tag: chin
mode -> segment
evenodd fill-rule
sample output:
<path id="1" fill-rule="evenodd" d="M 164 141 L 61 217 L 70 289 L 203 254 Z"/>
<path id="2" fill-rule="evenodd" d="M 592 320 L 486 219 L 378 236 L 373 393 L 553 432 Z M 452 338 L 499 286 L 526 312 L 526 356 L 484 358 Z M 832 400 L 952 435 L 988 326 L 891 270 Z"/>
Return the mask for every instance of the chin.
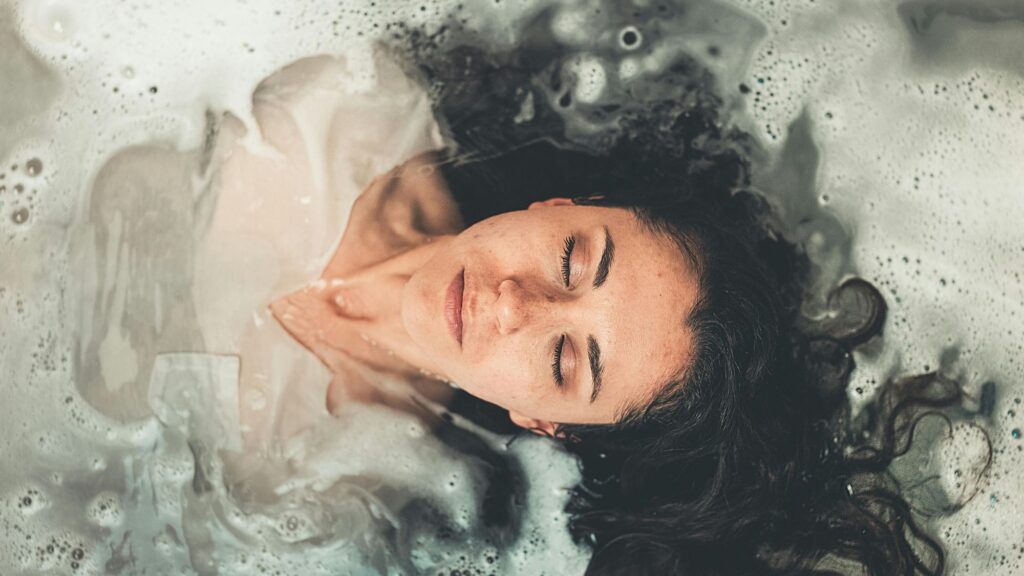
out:
<path id="1" fill-rule="evenodd" d="M 400 311 L 402 325 L 411 341 L 427 356 L 438 365 L 443 364 L 444 347 L 451 338 L 444 324 L 438 322 L 443 318 L 443 302 L 429 289 L 429 285 L 417 274 L 412 277 L 403 289 Z"/>
<path id="2" fill-rule="evenodd" d="M 425 305 L 414 285 L 411 278 L 403 289 L 400 307 L 400 312 L 402 324 L 409 337 L 416 345 L 425 350 L 429 350 L 429 346 L 424 346 L 431 337 L 424 320 L 430 316 L 425 314 Z"/>

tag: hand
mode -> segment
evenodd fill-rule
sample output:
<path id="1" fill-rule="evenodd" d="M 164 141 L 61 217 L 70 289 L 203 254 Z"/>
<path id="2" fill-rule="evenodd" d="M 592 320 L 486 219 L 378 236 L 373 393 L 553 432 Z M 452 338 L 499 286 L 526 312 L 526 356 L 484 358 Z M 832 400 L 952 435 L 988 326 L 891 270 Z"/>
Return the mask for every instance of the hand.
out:
<path id="1" fill-rule="evenodd" d="M 331 292 L 318 284 L 312 284 L 271 303 L 270 308 L 273 315 L 286 331 L 290 334 L 302 345 L 318 356 L 325 365 L 333 371 L 349 361 L 344 358 L 347 348 L 346 343 L 352 342 L 352 330 L 344 324 L 343 318 L 338 314 L 338 308 L 333 299 Z"/>
<path id="2" fill-rule="evenodd" d="M 383 373 L 400 375 L 404 373 L 394 357 L 378 346 L 368 337 L 371 331 L 370 294 L 380 298 L 388 296 L 368 286 L 361 288 L 345 286 L 345 291 L 339 291 L 343 284 L 338 282 L 319 281 L 270 303 L 271 312 L 284 329 L 302 345 L 311 351 L 333 372 L 348 370 L 354 360 Z"/>
<path id="3" fill-rule="evenodd" d="M 334 308 L 335 312 L 342 317 L 354 320 L 364 320 L 371 319 L 373 315 L 367 306 L 366 300 L 361 292 L 357 287 L 348 285 L 344 283 L 340 283 L 337 287 L 329 290 L 329 299 Z"/>

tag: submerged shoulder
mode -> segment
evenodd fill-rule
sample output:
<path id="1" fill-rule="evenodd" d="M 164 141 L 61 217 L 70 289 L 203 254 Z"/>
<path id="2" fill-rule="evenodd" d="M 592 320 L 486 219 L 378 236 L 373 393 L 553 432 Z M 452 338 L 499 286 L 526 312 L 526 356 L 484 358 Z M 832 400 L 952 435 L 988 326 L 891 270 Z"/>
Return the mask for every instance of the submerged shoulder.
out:
<path id="1" fill-rule="evenodd" d="M 418 155 L 373 179 L 356 200 L 353 205 L 345 232 L 332 261 L 327 276 L 340 277 L 384 260 L 421 244 L 430 237 L 457 234 L 465 227 L 461 213 L 440 171 L 436 168 L 437 152 L 429 151 Z"/>
<path id="2" fill-rule="evenodd" d="M 465 227 L 458 207 L 438 166 L 438 151 L 427 151 L 413 157 L 386 173 L 376 178 L 357 200 L 359 209 L 377 217 L 376 223 L 397 235 L 414 237 L 456 234 Z"/>

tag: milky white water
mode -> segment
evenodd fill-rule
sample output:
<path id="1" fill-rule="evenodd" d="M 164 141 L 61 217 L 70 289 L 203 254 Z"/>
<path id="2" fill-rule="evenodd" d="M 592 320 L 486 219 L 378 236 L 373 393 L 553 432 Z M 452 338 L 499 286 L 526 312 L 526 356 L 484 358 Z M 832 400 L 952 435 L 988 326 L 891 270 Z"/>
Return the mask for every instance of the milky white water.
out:
<path id="1" fill-rule="evenodd" d="M 254 265 L 224 271 L 232 235 L 211 243 L 211 209 L 225 129 L 244 134 L 240 150 L 268 155 L 252 96 L 261 82 L 292 62 L 322 53 L 346 58 L 346 89 L 381 108 L 406 106 L 374 62 L 370 39 L 397 31 L 396 22 L 431 29 L 453 6 L 399 2 L 146 2 L 6 1 L 0 3 L 0 386 L 0 574 L 276 574 L 434 573 L 464 568 L 483 574 L 581 574 L 587 552 L 571 544 L 561 510 L 578 475 L 571 459 L 543 441 L 518 440 L 507 451 L 526 480 L 518 529 L 498 535 L 479 525 L 482 465 L 436 440 L 416 419 L 380 409 L 358 410 L 310 432 L 267 467 L 231 455 L 243 440 L 221 394 L 240 376 L 231 321 L 263 331 L 259 318 L 230 316 L 245 305 L 216 279 L 219 272 L 252 295 L 279 277 Z M 575 102 L 591 104 L 660 71 L 676 53 L 690 54 L 714 72 L 730 120 L 756 136 L 764 148 L 755 181 L 823 266 L 823 285 L 853 271 L 877 285 L 891 305 L 883 344 L 860 352 L 850 392 L 856 408 L 889 376 L 950 365 L 976 399 L 977 416 L 965 418 L 896 471 L 903 477 L 936 472 L 946 498 L 967 504 L 930 524 L 949 551 L 953 574 L 1024 574 L 1023 500 L 1024 252 L 1024 6 L 998 1 L 757 1 L 608 4 L 506 1 L 467 4 L 458 17 L 495 47 L 515 46 L 522 22 L 554 5 L 550 34 L 579 57 L 569 60 Z M 338 166 L 307 159 L 304 186 L 284 187 L 275 198 L 299 220 L 310 205 L 339 209 L 302 230 L 312 239 L 295 266 L 316 268 L 359 185 L 390 162 L 402 124 L 365 143 L 339 125 L 331 146 L 350 147 Z M 324 110 L 352 106 L 353 97 L 287 108 L 315 127 Z M 421 111 L 403 118 L 423 125 L 406 150 L 431 143 L 430 119 Z M 566 109 L 568 136 L 583 139 L 597 128 Z M 253 250 L 270 250 L 292 231 L 280 230 L 275 241 L 247 231 Z M 425 498 L 449 532 L 433 529 L 425 511 L 407 506 Z M 979 479 L 985 454 L 983 428 L 993 443 L 992 465 Z M 252 394 L 241 399 L 257 413 L 270 399 Z M 306 146 L 326 136 L 305 131 Z M 481 434 L 500 451 L 505 440 Z M 229 486 L 239 476 L 257 481 Z"/>

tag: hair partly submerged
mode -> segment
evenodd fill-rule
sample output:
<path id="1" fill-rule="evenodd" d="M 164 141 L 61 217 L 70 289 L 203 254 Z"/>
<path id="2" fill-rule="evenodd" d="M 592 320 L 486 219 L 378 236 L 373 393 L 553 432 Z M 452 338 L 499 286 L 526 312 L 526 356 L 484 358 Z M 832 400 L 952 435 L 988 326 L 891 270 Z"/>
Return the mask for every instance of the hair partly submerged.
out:
<path id="1" fill-rule="evenodd" d="M 814 321 L 801 314 L 813 266 L 798 245 L 787 241 L 767 200 L 752 190 L 747 159 L 757 148 L 744 133 L 723 126 L 711 77 L 696 64 L 682 59 L 665 74 L 663 87 L 648 87 L 648 94 L 665 94 L 630 110 L 631 100 L 590 110 L 596 122 L 615 109 L 614 133 L 583 145 L 565 140 L 560 115 L 545 105 L 539 85 L 553 77 L 564 54 L 535 47 L 498 55 L 463 46 L 416 54 L 416 67 L 435 95 L 435 109 L 453 149 L 440 168 L 470 222 L 547 197 L 572 196 L 580 203 L 624 207 L 651 230 L 676 243 L 697 272 L 701 294 L 687 320 L 697 348 L 682 380 L 664 383 L 655 399 L 626 410 L 615 426 L 561 426 L 558 437 L 580 460 L 584 478 L 571 503 L 573 534 L 594 548 L 587 575 L 741 575 L 866 573 L 877 576 L 942 574 L 946 563 L 941 545 L 923 529 L 888 468 L 891 462 L 907 451 L 918 421 L 962 401 L 962 391 L 954 380 L 936 371 L 889 382 L 863 412 L 872 417 L 852 420 L 846 392 L 853 366 L 852 350 L 875 339 L 884 324 L 886 305 L 878 291 L 867 281 L 851 277 L 831 288 L 831 314 Z M 522 122 L 522 105 L 528 97 L 535 103 L 530 122 Z"/>
<path id="2" fill-rule="evenodd" d="M 828 326 L 811 324 L 800 316 L 801 284 L 807 265 L 795 248 L 758 223 L 757 213 L 765 207 L 751 197 L 732 195 L 717 199 L 688 198 L 653 208 L 630 204 L 642 222 L 672 238 L 701 263 L 696 267 L 701 295 L 688 320 L 697 346 L 691 365 L 681 381 L 665 383 L 655 400 L 628 413 L 613 426 L 565 426 L 561 431 L 568 447 L 580 456 L 586 476 L 573 501 L 575 535 L 592 541 L 596 552 L 587 574 L 693 574 L 698 575 L 832 574 L 858 568 L 870 574 L 940 574 L 945 558 L 939 543 L 921 529 L 895 484 L 884 475 L 889 463 L 908 448 L 906 437 L 927 410 L 953 405 L 960 400 L 960 388 L 936 372 L 891 383 L 880 398 L 880 430 L 855 429 L 850 425 L 846 388 L 853 366 L 851 349 L 874 336 L 884 322 L 885 304 L 878 292 L 864 280 L 850 279 L 837 288 L 832 301 L 860 301 L 859 316 Z"/>

